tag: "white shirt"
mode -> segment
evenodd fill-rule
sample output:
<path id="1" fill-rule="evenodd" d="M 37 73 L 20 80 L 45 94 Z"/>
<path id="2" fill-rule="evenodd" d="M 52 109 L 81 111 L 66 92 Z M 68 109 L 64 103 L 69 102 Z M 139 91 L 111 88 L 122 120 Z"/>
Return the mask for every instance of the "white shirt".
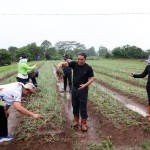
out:
<path id="1" fill-rule="evenodd" d="M 22 92 L 22 84 L 18 82 L 13 82 L 15 83 L 12 83 L 4 85 L 0 85 L 0 105 L 3 106 L 11 105 L 14 101 L 21 102 Z"/>

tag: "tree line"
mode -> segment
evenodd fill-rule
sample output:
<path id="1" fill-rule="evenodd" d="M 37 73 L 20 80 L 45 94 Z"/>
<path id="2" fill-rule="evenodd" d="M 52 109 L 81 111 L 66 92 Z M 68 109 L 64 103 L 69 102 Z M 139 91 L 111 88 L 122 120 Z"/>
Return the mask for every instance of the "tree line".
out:
<path id="1" fill-rule="evenodd" d="M 71 59 L 72 59 L 77 56 L 78 51 L 79 52 L 83 52 L 86 53 L 89 58 L 94 58 L 95 56 L 98 58 L 102 58 L 100 57 L 107 58 L 129 58 L 140 59 L 147 58 L 150 54 L 150 50 L 144 51 L 142 49 L 135 46 L 126 45 L 122 47 L 117 47 L 115 48 L 111 51 L 106 48 L 107 47 L 102 46 L 101 45 L 97 51 L 96 51 L 94 47 L 87 48 L 82 44 L 75 41 L 61 41 L 57 42 L 53 47 L 51 43 L 51 42 L 47 40 L 44 40 L 39 47 L 35 42 L 19 48 L 12 46 L 11 46 L 7 49 L 0 49 L 0 66 L 12 64 L 10 63 L 14 62 L 18 62 L 20 57 L 22 56 L 26 56 L 29 60 L 29 61 L 38 60 L 61 60 L 64 54 L 68 54 Z"/>

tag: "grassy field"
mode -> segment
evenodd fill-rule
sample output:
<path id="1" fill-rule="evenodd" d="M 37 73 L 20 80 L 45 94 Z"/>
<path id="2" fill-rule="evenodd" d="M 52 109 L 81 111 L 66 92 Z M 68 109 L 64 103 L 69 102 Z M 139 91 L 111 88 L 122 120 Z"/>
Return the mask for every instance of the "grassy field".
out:
<path id="1" fill-rule="evenodd" d="M 129 146 L 129 149 L 136 149 L 138 146 L 142 149 L 148 149 L 150 145 L 149 136 L 150 130 L 150 126 L 148 121 L 144 118 L 138 114 L 132 111 L 127 108 L 110 94 L 102 90 L 96 84 L 92 84 L 89 89 L 89 100 L 92 105 L 92 110 L 96 116 L 100 114 L 106 119 L 106 124 L 109 119 L 109 128 L 113 131 L 118 132 L 118 137 L 111 138 L 109 137 L 114 137 L 112 133 L 106 135 L 102 135 L 102 139 L 107 139 L 102 141 L 98 146 L 93 143 L 87 145 L 87 150 L 104 149 L 114 149 L 118 147 L 118 143 L 117 142 L 120 134 L 122 133 L 122 138 L 124 131 L 131 141 L 130 136 L 132 134 L 130 130 L 133 129 L 140 138 L 136 139 L 137 141 L 132 142 L 131 146 Z M 43 66 L 39 69 L 40 73 L 38 80 L 38 84 L 41 92 L 36 94 L 32 96 L 28 102 L 25 107 L 34 112 L 39 113 L 43 116 L 43 120 L 35 120 L 31 118 L 27 117 L 22 117 L 22 123 L 19 125 L 15 135 L 16 135 L 16 141 L 21 140 L 27 141 L 25 148 L 29 148 L 32 144 L 27 142 L 32 136 L 36 132 L 41 128 L 48 132 L 54 128 L 58 128 L 61 129 L 64 125 L 64 117 L 61 112 L 63 108 L 60 100 L 59 101 L 60 96 L 57 90 L 56 80 L 52 71 L 52 65 L 55 64 L 55 65 L 59 63 L 59 61 L 47 61 L 45 62 L 41 62 Z M 143 105 L 147 105 L 147 97 L 145 87 L 147 79 L 135 79 L 130 76 L 130 72 L 137 73 L 141 73 L 144 69 L 147 64 L 143 61 L 139 60 L 107 60 L 103 59 L 101 60 L 88 60 L 87 63 L 91 65 L 93 69 L 96 80 L 95 82 L 99 81 L 98 84 L 103 84 L 109 89 L 113 90 L 125 96 L 129 97 Z M 13 65 L 9 66 L 10 72 L 5 67 L 0 69 L 0 78 L 15 70 L 17 65 Z M 17 81 L 15 80 L 16 75 L 13 75 L 9 78 L 3 80 L 0 84 L 5 84 Z M 80 149 L 80 147 L 76 139 L 73 139 L 73 143 L 72 149 Z M 123 144 L 123 139 L 121 146 L 125 147 L 131 144 Z M 50 137 L 44 136 L 45 142 Z M 99 129 L 103 130 L 100 126 Z M 141 133 L 142 131 L 142 135 L 139 135 Z M 99 122 L 99 118 L 97 121 Z M 138 134 L 138 130 L 140 133 Z"/>

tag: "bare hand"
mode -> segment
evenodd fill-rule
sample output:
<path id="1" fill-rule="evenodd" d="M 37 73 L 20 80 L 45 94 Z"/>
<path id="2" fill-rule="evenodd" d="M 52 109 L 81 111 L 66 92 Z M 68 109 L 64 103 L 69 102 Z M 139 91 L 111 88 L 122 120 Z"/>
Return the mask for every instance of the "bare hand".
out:
<path id="1" fill-rule="evenodd" d="M 133 77 L 134 74 L 133 73 L 129 73 L 131 74 L 129 75 Z"/>
<path id="2" fill-rule="evenodd" d="M 85 88 L 87 86 L 85 84 L 81 84 L 79 88 L 77 89 L 80 90 L 81 90 Z"/>
<path id="3" fill-rule="evenodd" d="M 42 118 L 41 115 L 37 114 L 33 114 L 33 116 L 32 117 L 36 119 L 41 119 Z"/>

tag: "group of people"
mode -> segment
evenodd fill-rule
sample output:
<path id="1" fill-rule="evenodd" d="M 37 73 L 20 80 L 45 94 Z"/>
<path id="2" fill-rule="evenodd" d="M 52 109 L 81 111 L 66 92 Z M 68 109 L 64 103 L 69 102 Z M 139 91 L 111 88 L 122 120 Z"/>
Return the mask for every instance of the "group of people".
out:
<path id="1" fill-rule="evenodd" d="M 0 85 L 0 142 L 9 141 L 13 138 L 12 136 L 8 135 L 8 130 L 7 119 L 9 115 L 9 107 L 13 104 L 15 109 L 21 113 L 25 115 L 30 116 L 36 119 L 40 119 L 41 117 L 41 115 L 34 113 L 28 110 L 21 105 L 22 100 L 23 96 L 24 98 L 29 96 L 33 93 L 35 93 L 37 88 L 37 84 L 36 77 L 38 76 L 38 72 L 33 69 L 40 65 L 35 64 L 35 65 L 31 67 L 27 65 L 27 58 L 25 57 L 21 57 L 19 62 L 18 65 L 18 69 L 17 82 L 12 83 L 4 85 Z M 30 84 L 29 79 L 31 79 L 33 83 L 31 83 Z M 34 74 L 34 75 L 31 74 L 35 73 Z"/>
<path id="2" fill-rule="evenodd" d="M 79 125 L 79 121 L 81 117 L 81 128 L 83 131 L 87 131 L 88 130 L 86 122 L 87 122 L 88 115 L 87 114 L 87 104 L 88 90 L 88 86 L 94 81 L 94 77 L 93 70 L 86 62 L 86 54 L 84 53 L 78 53 L 77 60 L 77 62 L 69 60 L 68 57 L 68 55 L 64 55 L 64 61 L 57 65 L 62 68 L 63 68 L 64 74 L 64 91 L 66 91 L 67 79 L 68 78 L 69 83 L 69 87 L 72 87 L 72 103 L 74 118 L 72 125 L 73 127 L 77 127 Z M 148 119 L 150 122 L 150 55 L 146 61 L 148 62 L 148 64 L 143 72 L 144 73 L 138 74 L 130 73 L 131 76 L 135 78 L 143 78 L 147 76 L 148 74 L 148 79 L 147 83 L 146 88 L 148 99 Z M 70 85 L 72 85 L 71 78 L 71 68 L 73 71 L 73 86 Z"/>
<path id="3" fill-rule="evenodd" d="M 77 127 L 81 124 L 81 129 L 82 131 L 86 131 L 88 130 L 87 121 L 88 116 L 87 111 L 88 89 L 89 85 L 94 81 L 94 75 L 92 67 L 86 63 L 86 54 L 81 52 L 77 54 L 77 61 L 70 60 L 68 59 L 68 55 L 64 55 L 64 60 L 56 66 L 59 68 L 62 68 L 64 72 L 64 91 L 66 91 L 67 85 L 67 79 L 69 82 L 69 90 L 71 91 L 72 101 L 73 112 L 74 118 L 72 124 L 73 127 Z M 34 70 L 37 65 L 30 67 L 25 63 L 27 63 L 27 59 L 26 58 L 22 58 L 18 65 L 18 69 L 17 82 L 5 85 L 0 85 L 0 142 L 12 140 L 12 136 L 8 136 L 7 121 L 8 113 L 8 109 L 12 103 L 14 106 L 20 113 L 30 116 L 36 119 L 40 119 L 41 115 L 31 112 L 22 106 L 21 103 L 22 96 L 24 97 L 29 96 L 36 91 L 37 83 L 36 84 L 28 82 L 29 80 L 28 72 L 30 69 L 30 72 Z M 148 75 L 147 90 L 148 97 L 149 103 L 148 109 L 149 117 L 148 119 L 150 120 L 150 56 L 148 60 L 148 64 L 142 74 L 135 74 L 131 73 L 131 76 L 135 78 L 142 78 Z M 73 73 L 73 80 L 72 77 L 72 71 Z"/>

